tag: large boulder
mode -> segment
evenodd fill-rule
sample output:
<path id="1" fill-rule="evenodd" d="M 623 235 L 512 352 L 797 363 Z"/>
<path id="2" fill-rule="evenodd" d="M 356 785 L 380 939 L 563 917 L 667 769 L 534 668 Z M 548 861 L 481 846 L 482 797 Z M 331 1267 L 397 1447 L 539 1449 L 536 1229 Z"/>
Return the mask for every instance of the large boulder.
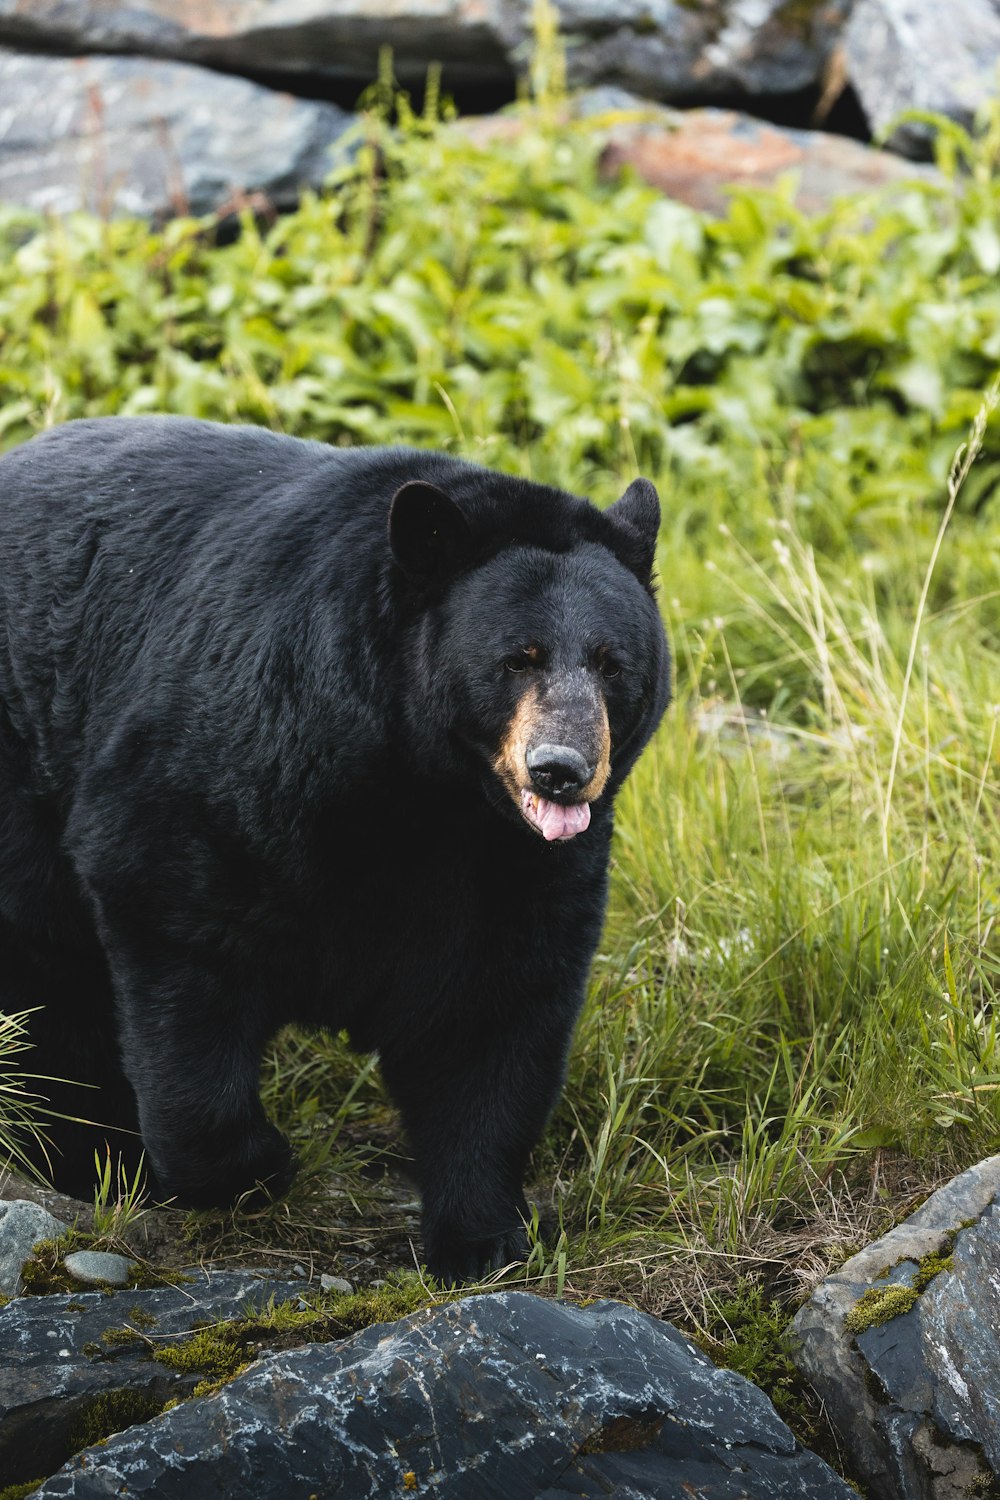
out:
<path id="1" fill-rule="evenodd" d="M 530 6 L 497 3 L 493 0 L 281 0 L 216 0 L 203 4 L 174 0 L 34 0 L 26 7 L 21 0 L 0 0 L 0 40 L 9 44 L 62 49 L 75 52 L 132 52 L 250 72 L 327 75 L 367 83 L 377 75 L 380 48 L 392 47 L 396 74 L 407 81 L 422 81 L 430 64 L 438 62 L 455 67 L 465 82 L 510 78 L 510 66 L 500 31 L 507 11 L 530 13 Z M 504 30 L 517 35 L 524 19 L 519 15 Z"/>
<path id="2" fill-rule="evenodd" d="M 854 1471 L 872 1500 L 953 1500 L 989 1492 L 1000 1477 L 1000 1329 L 997 1322 L 997 1293 L 1000 1286 L 1000 1155 L 968 1171 L 931 1196 L 917 1213 L 846 1263 L 819 1287 L 795 1318 L 796 1362 L 822 1398 Z"/>
<path id="3" fill-rule="evenodd" d="M 199 1372 L 185 1373 L 153 1359 L 153 1350 L 204 1323 L 246 1317 L 251 1310 L 265 1307 L 272 1296 L 279 1301 L 295 1299 L 305 1285 L 242 1272 L 196 1272 L 184 1278 L 182 1284 L 108 1294 L 92 1291 L 24 1298 L 0 1308 L 0 1483 L 26 1482 L 48 1473 L 82 1445 L 148 1417 L 172 1397 L 187 1394 L 200 1378 Z"/>
<path id="4" fill-rule="evenodd" d="M 603 0 L 559 0 L 558 8 L 567 43 L 570 78 L 578 84 L 618 83 L 652 99 L 685 104 L 793 93 L 817 84 L 821 80 L 853 0 L 716 0 L 710 4 L 686 0 L 630 0 L 612 5 Z"/>
<path id="5" fill-rule="evenodd" d="M 0 0 L 0 42 L 70 50 L 139 52 L 252 72 L 312 73 L 367 82 L 375 76 L 380 47 L 391 46 L 397 75 L 406 82 L 421 81 L 430 62 L 443 63 L 449 85 L 506 80 L 524 69 L 532 26 L 533 0 L 267 0 L 216 0 L 203 4 L 163 0 L 9 0 Z M 709 5 L 685 0 L 558 0 L 557 7 L 569 50 L 570 71 L 575 82 L 616 82 L 658 99 L 686 101 L 743 95 L 789 93 L 817 82 L 852 0 L 714 0 Z"/>
<path id="6" fill-rule="evenodd" d="M 858 0 L 843 38 L 846 75 L 860 101 L 873 132 L 886 132 L 903 110 L 925 110 L 947 115 L 969 126 L 978 108 L 997 93 L 1000 58 L 1000 10 L 996 0 L 953 0 L 943 9 L 938 0 Z M 916 156 L 926 155 L 933 130 L 923 122 L 907 122 L 894 130 L 889 141 L 892 149 Z"/>
<path id="7" fill-rule="evenodd" d="M 284 1500 L 293 1495 L 337 1495 L 339 1500 L 433 1493 L 437 1500 L 560 1500 L 604 1493 L 650 1500 L 851 1500 L 855 1493 L 816 1456 L 803 1451 L 764 1395 L 740 1376 L 716 1368 L 670 1327 L 625 1306 L 606 1302 L 584 1310 L 513 1292 L 474 1297 L 367 1330 L 346 1341 L 267 1356 L 212 1397 L 190 1402 L 81 1454 L 37 1491 L 36 1500 L 135 1494 L 193 1500 L 224 1495 L 253 1495 L 255 1500 Z"/>
<path id="8" fill-rule="evenodd" d="M 127 214 L 156 218 L 179 212 L 215 212 L 246 192 L 260 191 L 277 206 L 293 205 L 303 185 L 320 184 L 330 169 L 330 148 L 350 123 L 350 117 L 333 105 L 303 100 L 195 66 L 112 56 L 73 58 L 0 50 L 0 201 L 61 214 L 84 207 L 104 215 Z"/>
<path id="9" fill-rule="evenodd" d="M 726 214 L 732 187 L 773 189 L 790 176 L 795 183 L 795 203 L 805 213 L 822 212 L 840 197 L 912 180 L 939 181 L 941 176 L 930 166 L 915 164 L 846 138 L 814 131 L 778 127 L 737 111 L 705 108 L 680 111 L 647 104 L 621 90 L 605 88 L 588 91 L 577 100 L 576 112 L 595 117 L 603 143 L 601 170 L 610 175 L 626 166 L 667 196 L 709 214 Z M 463 121 L 463 128 L 488 130 L 490 121 Z M 601 128 L 602 114 L 610 123 Z"/>

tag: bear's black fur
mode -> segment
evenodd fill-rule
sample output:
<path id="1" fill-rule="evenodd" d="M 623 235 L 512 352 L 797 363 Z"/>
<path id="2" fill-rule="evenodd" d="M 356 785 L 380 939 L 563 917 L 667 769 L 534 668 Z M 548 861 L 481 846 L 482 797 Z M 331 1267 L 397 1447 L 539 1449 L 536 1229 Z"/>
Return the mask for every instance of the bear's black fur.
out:
<path id="1" fill-rule="evenodd" d="M 641 479 L 606 513 L 572 496 L 434 453 L 401 448 L 340 450 L 251 428 L 159 417 L 73 421 L 0 458 L 0 1009 L 43 1006 L 33 1023 L 37 1072 L 90 1080 L 100 1091 L 53 1099 L 103 1128 L 56 1142 L 55 1181 L 78 1192 L 92 1186 L 94 1144 L 128 1142 L 103 1127 L 139 1130 L 158 1190 L 191 1205 L 227 1203 L 260 1181 L 280 1192 L 291 1179 L 290 1151 L 258 1100 L 259 1063 L 266 1040 L 287 1021 L 347 1030 L 357 1049 L 375 1049 L 411 1142 L 422 1187 L 424 1248 L 429 1269 L 447 1279 L 477 1275 L 524 1253 L 522 1174 L 558 1091 L 604 909 L 614 795 L 659 721 L 669 697 L 668 649 L 649 582 L 660 510 L 653 487 Z"/>

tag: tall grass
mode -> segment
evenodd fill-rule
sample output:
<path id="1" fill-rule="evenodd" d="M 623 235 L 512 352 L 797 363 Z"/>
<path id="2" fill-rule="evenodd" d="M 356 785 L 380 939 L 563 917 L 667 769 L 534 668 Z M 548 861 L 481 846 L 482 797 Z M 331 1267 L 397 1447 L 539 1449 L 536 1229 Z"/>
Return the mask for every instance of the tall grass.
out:
<path id="1" fill-rule="evenodd" d="M 12 1168 L 33 1177 L 37 1172 L 26 1153 L 29 1142 L 36 1142 L 44 1148 L 46 1137 L 41 1095 L 32 1087 L 38 1080 L 30 1069 L 31 1046 L 28 1034 L 30 1011 L 0 1013 L 0 1178 L 5 1169 Z"/>
<path id="2" fill-rule="evenodd" d="M 995 1013 L 1000 806 L 996 640 L 976 624 L 974 600 L 927 611 L 935 565 L 998 393 L 993 388 L 955 462 L 935 544 L 923 568 L 879 602 L 863 559 L 822 560 L 786 517 L 777 519 L 770 556 L 755 556 L 723 526 L 708 572 L 724 581 L 731 609 L 701 622 L 675 615 L 671 623 L 678 660 L 679 701 L 621 798 L 609 928 L 555 1141 L 564 1221 L 589 1235 L 585 1256 L 594 1259 L 601 1237 L 642 1239 L 647 1272 L 659 1254 L 676 1278 L 674 1246 L 745 1265 L 794 1267 L 804 1229 L 832 1255 L 870 1222 L 873 1172 L 904 1161 L 907 1194 L 995 1149 L 1000 1127 L 1000 1056 Z M 740 684 L 787 681 L 766 714 L 743 705 Z"/>

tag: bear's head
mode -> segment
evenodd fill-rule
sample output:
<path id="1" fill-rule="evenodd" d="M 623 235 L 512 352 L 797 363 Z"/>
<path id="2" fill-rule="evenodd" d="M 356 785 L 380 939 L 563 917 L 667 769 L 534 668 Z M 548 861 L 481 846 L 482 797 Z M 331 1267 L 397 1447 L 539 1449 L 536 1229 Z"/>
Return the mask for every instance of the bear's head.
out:
<path id="1" fill-rule="evenodd" d="M 640 478 L 606 511 L 541 487 L 507 481 L 514 498 L 507 506 L 464 503 L 433 484 L 414 480 L 397 491 L 390 510 L 389 547 L 412 603 L 407 676 L 417 711 L 407 715 L 412 750 L 425 768 L 448 779 L 475 777 L 497 809 L 520 820 L 548 842 L 570 840 L 589 828 L 592 805 L 611 797 L 649 738 L 669 700 L 669 656 L 651 579 L 660 514 L 655 488 Z"/>

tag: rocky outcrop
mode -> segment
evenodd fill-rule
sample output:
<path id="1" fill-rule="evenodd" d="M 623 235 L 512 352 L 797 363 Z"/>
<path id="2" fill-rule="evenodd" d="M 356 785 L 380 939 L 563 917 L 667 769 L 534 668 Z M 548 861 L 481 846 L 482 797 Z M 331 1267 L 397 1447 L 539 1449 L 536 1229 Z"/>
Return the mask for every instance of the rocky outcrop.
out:
<path id="1" fill-rule="evenodd" d="M 376 75 L 380 47 L 392 47 L 396 74 L 405 82 L 422 82 L 429 63 L 443 63 L 450 84 L 508 80 L 523 69 L 532 26 L 532 0 L 287 0 L 38 0 L 0 0 L 0 43 L 74 51 L 122 51 L 184 60 L 250 73 L 315 74 L 367 82 Z M 682 100 L 788 93 L 818 81 L 851 0 L 714 0 L 705 4 L 682 0 L 624 0 L 616 5 L 585 0 L 557 0 L 561 28 L 567 40 L 571 76 L 576 83 L 616 82 L 655 99 Z"/>
<path id="2" fill-rule="evenodd" d="M 651 99 L 683 103 L 789 94 L 819 84 L 852 0 L 713 0 L 709 2 L 637 0 L 612 6 L 585 0 L 560 0 L 558 7 L 562 28 L 568 40 L 568 63 L 571 79 L 578 84 L 617 83 Z"/>
<path id="3" fill-rule="evenodd" d="M 504 38 L 517 39 L 530 19 L 530 6 L 478 0 L 367 0 L 202 0 L 35 0 L 27 7 L 19 0 L 0 0 L 0 42 L 32 47 L 56 47 L 71 52 L 123 52 L 199 63 L 233 71 L 349 79 L 363 86 L 377 75 L 380 48 L 392 47 L 397 75 L 406 82 L 422 82 L 431 63 L 442 63 L 472 82 L 495 81 L 512 76 Z"/>
<path id="4" fill-rule="evenodd" d="M 169 1398 L 188 1394 L 201 1376 L 175 1369 L 154 1359 L 155 1350 L 202 1323 L 247 1316 L 249 1309 L 264 1307 L 272 1296 L 281 1301 L 297 1297 L 304 1285 L 242 1273 L 196 1273 L 187 1275 L 179 1284 L 107 1294 L 92 1291 L 18 1299 L 0 1310 L 0 1484 L 29 1481 L 52 1471 L 80 1447 L 157 1413 Z"/>
<path id="5" fill-rule="evenodd" d="M 884 133 L 904 110 L 922 110 L 945 114 L 969 127 L 979 106 L 997 94 L 1000 58 L 1000 10 L 995 0 L 951 0 L 945 10 L 934 0 L 857 0 L 843 43 L 846 75 L 857 94 L 873 132 Z M 892 149 L 914 155 L 926 155 L 933 132 L 926 123 L 908 121 L 894 131 L 889 142 Z"/>
<path id="6" fill-rule="evenodd" d="M 220 210 L 245 193 L 259 191 L 277 206 L 293 205 L 303 185 L 320 183 L 330 169 L 330 150 L 351 119 L 333 105 L 308 101 L 194 66 L 126 57 L 97 56 L 72 59 L 0 50 L 0 200 L 61 215 L 83 207 L 104 215 L 125 214 L 156 218 L 179 212 L 201 214 Z"/>
<path id="7" fill-rule="evenodd" d="M 267 1356 L 212 1396 L 187 1403 L 79 1455 L 37 1491 L 37 1500 L 138 1494 L 182 1500 L 252 1494 L 255 1500 L 286 1500 L 290 1495 L 335 1494 L 342 1500 L 431 1493 L 439 1500 L 528 1500 L 612 1493 L 638 1500 L 679 1500 L 694 1494 L 712 1500 L 851 1500 L 854 1492 L 819 1459 L 801 1448 L 761 1392 L 736 1374 L 717 1369 L 673 1329 L 625 1306 L 605 1302 L 585 1310 L 514 1292 L 475 1297 L 367 1330 L 344 1342 Z"/>
<path id="8" fill-rule="evenodd" d="M 963 1174 L 931 1196 L 917 1213 L 852 1259 L 822 1284 L 795 1318 L 798 1365 L 822 1398 L 850 1464 L 872 1500 L 953 1500 L 987 1492 L 1000 1476 L 1000 1329 L 995 1316 L 1000 1283 L 1000 1159 L 998 1155 Z"/>
<path id="9" fill-rule="evenodd" d="M 445 89 L 473 102 L 484 87 L 497 103 L 527 71 L 533 42 L 534 0 L 66 0 L 0 0 L 0 46 L 23 57 L 19 78 L 8 60 L 0 77 L 0 190 L 4 197 L 28 191 L 30 156 L 41 156 L 46 180 L 30 200 L 92 199 L 120 178 L 111 198 L 147 214 L 149 201 L 214 206 L 231 191 L 260 189 L 280 204 L 301 184 L 322 180 L 324 149 L 343 129 L 343 117 L 311 96 L 323 91 L 348 103 L 378 74 L 380 50 L 391 49 L 395 74 L 406 87 L 421 87 L 432 64 L 443 65 Z M 622 0 L 555 0 L 571 84 L 625 88 L 647 100 L 684 105 L 799 98 L 803 125 L 812 101 L 822 116 L 845 88 L 852 89 L 874 133 L 884 132 L 904 109 L 932 110 L 969 123 L 978 107 L 996 92 L 1000 54 L 1000 0 L 954 0 L 946 21 L 931 0 Z M 827 153 L 772 128 L 752 152 L 798 158 L 821 179 L 861 169 L 856 146 L 833 141 Z M 889 147 L 904 154 L 927 155 L 932 127 L 913 121 L 893 131 Z M 123 146 L 103 142 L 104 176 L 93 166 L 95 138 L 135 133 L 139 162 L 133 171 Z M 35 104 L 42 79 L 52 82 L 60 113 L 37 112 Z M 729 123 L 697 157 L 725 147 L 741 126 Z M 261 78 L 305 96 L 294 105 Z M 745 139 L 734 141 L 734 155 L 745 160 L 750 149 Z M 85 77 L 66 60 L 89 56 Z"/>

